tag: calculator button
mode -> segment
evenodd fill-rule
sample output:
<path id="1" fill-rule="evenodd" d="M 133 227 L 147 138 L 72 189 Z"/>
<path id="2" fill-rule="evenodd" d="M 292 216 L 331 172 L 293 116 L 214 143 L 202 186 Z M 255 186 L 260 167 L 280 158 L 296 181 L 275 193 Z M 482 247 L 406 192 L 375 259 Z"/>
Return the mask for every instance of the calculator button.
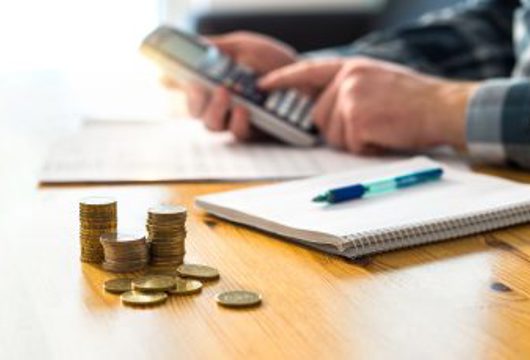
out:
<path id="1" fill-rule="evenodd" d="M 297 101 L 298 93 L 294 90 L 288 90 L 285 94 L 283 100 L 278 108 L 277 112 L 278 116 L 283 117 L 281 118 L 286 118 L 290 111 L 293 107 L 295 104 L 296 99 Z"/>
<path id="2" fill-rule="evenodd" d="M 230 88 L 234 86 L 236 82 L 238 75 L 239 77 L 239 71 L 238 73 L 237 68 L 232 68 L 225 76 L 222 82 L 225 86 Z"/>
<path id="3" fill-rule="evenodd" d="M 265 108 L 271 112 L 276 113 L 277 109 L 278 108 L 280 103 L 281 103 L 284 92 L 283 90 L 278 90 L 273 92 L 272 92 L 267 99 L 265 103 Z"/>
<path id="4" fill-rule="evenodd" d="M 285 101 L 286 93 L 287 92 L 286 90 L 282 90 L 280 93 L 280 95 L 277 102 L 273 108 L 272 110 L 278 117 L 278 113 L 282 105 Z"/>
<path id="5" fill-rule="evenodd" d="M 245 73 L 241 73 L 239 77 L 237 78 L 237 82 L 234 87 L 236 90 L 238 92 L 246 97 L 250 97 L 256 90 L 255 80 L 255 76 L 252 74 Z"/>
<path id="6" fill-rule="evenodd" d="M 311 112 L 313 103 L 309 103 L 306 107 L 301 115 L 302 119 L 299 124 L 300 128 L 304 130 L 308 131 L 312 130 L 313 126 L 312 111 Z"/>
<path id="7" fill-rule="evenodd" d="M 300 96 L 297 103 L 295 105 L 290 113 L 289 112 L 288 119 L 289 121 L 294 124 L 298 124 L 302 118 L 303 113 L 307 110 L 305 109 L 310 106 L 310 99 L 306 96 Z"/>
<path id="8" fill-rule="evenodd" d="M 265 100 L 267 96 L 267 94 L 256 88 L 253 89 L 248 91 L 245 95 L 246 98 L 256 104 L 262 105 Z"/>
<path id="9" fill-rule="evenodd" d="M 241 79 L 240 75 L 236 75 L 233 79 L 234 79 L 232 84 L 231 87 L 236 93 L 243 94 L 245 90 L 243 85 Z"/>
<path id="10" fill-rule="evenodd" d="M 234 65 L 230 71 L 227 75 L 224 81 L 225 81 L 227 86 L 234 86 L 239 83 L 243 81 L 244 81 L 245 78 L 249 77 L 253 77 L 254 75 L 252 71 L 245 67 L 241 67 L 240 65 Z"/>
<path id="11" fill-rule="evenodd" d="M 258 89 L 252 94 L 253 101 L 259 104 L 261 104 L 263 105 L 268 95 L 267 94 L 267 93 Z"/>
<path id="12" fill-rule="evenodd" d="M 239 81 L 240 85 L 241 83 L 242 88 L 248 91 L 247 89 L 250 89 L 255 87 L 256 78 L 254 74 L 244 72 L 240 78 Z"/>

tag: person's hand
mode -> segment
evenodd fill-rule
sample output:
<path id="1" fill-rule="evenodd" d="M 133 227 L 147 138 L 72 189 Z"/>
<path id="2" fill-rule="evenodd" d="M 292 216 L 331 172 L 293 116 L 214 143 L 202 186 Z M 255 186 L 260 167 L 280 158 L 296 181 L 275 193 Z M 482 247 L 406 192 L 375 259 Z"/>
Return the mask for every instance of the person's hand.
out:
<path id="1" fill-rule="evenodd" d="M 407 150 L 418 150 L 440 145 L 450 145 L 460 150 L 465 149 L 465 119 L 468 100 L 479 84 L 448 81 L 423 74 L 402 66 L 372 59 L 351 59 L 307 60 L 273 71 L 260 79 L 261 87 L 268 90 L 294 87 L 309 93 L 319 94 L 313 112 L 314 123 L 331 146 L 359 153 L 378 151 L 382 149 Z"/>
<path id="2" fill-rule="evenodd" d="M 254 129 L 250 126 L 248 110 L 241 106 L 232 106 L 229 91 L 225 88 L 220 86 L 211 92 L 196 84 L 187 84 L 182 87 L 187 95 L 189 112 L 192 116 L 203 120 L 207 128 L 213 131 L 231 131 L 238 140 L 249 140 L 254 134 Z M 265 74 L 270 71 L 292 63 L 296 60 L 296 51 L 285 44 L 266 36 L 248 32 L 236 32 L 220 36 L 206 38 L 237 63 L 248 66 L 259 74 Z M 166 79 L 165 83 L 171 87 L 176 85 Z"/>

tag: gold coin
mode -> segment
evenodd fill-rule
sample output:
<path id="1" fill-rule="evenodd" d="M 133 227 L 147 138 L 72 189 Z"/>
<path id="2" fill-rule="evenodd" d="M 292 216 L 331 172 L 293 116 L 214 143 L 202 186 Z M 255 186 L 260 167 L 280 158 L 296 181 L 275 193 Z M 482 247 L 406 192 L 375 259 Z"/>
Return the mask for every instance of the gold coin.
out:
<path id="1" fill-rule="evenodd" d="M 219 278 L 219 273 L 217 269 L 208 266 L 196 264 L 183 264 L 177 268 L 177 272 L 180 276 L 185 277 L 195 278 L 205 280 L 211 280 Z"/>
<path id="2" fill-rule="evenodd" d="M 107 271 L 118 273 L 127 273 L 134 272 L 142 270 L 146 267 L 147 263 L 146 262 L 130 263 L 117 264 L 113 264 L 103 261 L 102 264 L 102 268 Z"/>
<path id="3" fill-rule="evenodd" d="M 176 279 L 174 288 L 168 291 L 169 294 L 178 295 L 188 295 L 197 293 L 201 291 L 203 285 L 200 281 L 196 280 Z"/>
<path id="4" fill-rule="evenodd" d="M 249 291 L 243 290 L 237 290 L 233 291 L 229 291 L 217 294 L 216 296 L 216 300 L 220 305 L 228 307 L 247 307 L 256 306 L 260 304 L 262 300 L 261 294 Z"/>
<path id="5" fill-rule="evenodd" d="M 149 293 L 145 293 L 132 290 L 134 291 L 128 291 L 120 295 L 121 300 L 124 304 L 133 305 L 153 305 L 162 303 L 167 300 L 168 295 L 163 292 Z"/>
<path id="6" fill-rule="evenodd" d="M 104 288 L 107 292 L 119 294 L 122 293 L 133 290 L 132 289 L 132 280 L 134 279 L 128 278 L 116 278 L 108 280 L 104 283 Z"/>
<path id="7" fill-rule="evenodd" d="M 101 242 L 116 243 L 126 243 L 130 245 L 134 244 L 135 243 L 141 243 L 146 241 L 145 237 L 143 235 L 137 234 L 135 235 L 122 233 L 118 233 L 114 232 L 115 233 L 107 233 L 103 234 L 99 237 Z"/>
<path id="8" fill-rule="evenodd" d="M 81 211 L 80 214 L 79 219 L 80 221 L 85 223 L 90 222 L 101 223 L 113 221 L 117 221 L 117 213 L 115 212 L 104 212 L 100 211 L 96 213 L 95 212 L 88 214 L 84 212 Z"/>
<path id="9" fill-rule="evenodd" d="M 165 291 L 171 289 L 175 287 L 175 278 L 170 276 L 158 275 L 152 275 L 148 276 L 144 276 L 140 278 L 134 280 L 132 284 L 134 290 L 149 291 L 147 292 Z"/>
<path id="10" fill-rule="evenodd" d="M 173 266 L 176 268 L 181 265 L 182 265 L 182 259 L 180 258 L 171 259 L 159 258 L 152 258 L 150 262 L 151 265 L 161 265 L 161 266 L 165 265 L 169 266 Z"/>
<path id="11" fill-rule="evenodd" d="M 116 200 L 110 197 L 96 196 L 92 196 L 94 197 L 88 197 L 81 199 L 80 204 L 80 205 L 85 206 L 111 206 L 116 203 Z"/>
<path id="12" fill-rule="evenodd" d="M 86 208 L 80 207 L 79 212 L 80 219 L 85 220 L 90 220 L 103 221 L 108 218 L 117 218 L 117 208 L 115 207 L 110 208 L 106 207 L 99 207 L 101 208 L 94 207 Z"/>
<path id="13" fill-rule="evenodd" d="M 159 215 L 164 216 L 173 216 L 182 215 L 186 214 L 186 208 L 182 206 L 178 205 L 157 205 L 159 206 L 152 207 L 148 209 L 148 213 L 155 216 Z"/>

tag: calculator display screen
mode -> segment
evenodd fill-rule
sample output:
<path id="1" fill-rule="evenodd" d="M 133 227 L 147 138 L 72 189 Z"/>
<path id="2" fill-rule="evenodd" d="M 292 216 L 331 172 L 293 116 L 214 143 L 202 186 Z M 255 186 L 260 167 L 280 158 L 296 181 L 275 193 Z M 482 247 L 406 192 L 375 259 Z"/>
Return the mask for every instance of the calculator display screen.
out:
<path id="1" fill-rule="evenodd" d="M 172 34 L 164 37 L 158 44 L 159 48 L 163 51 L 187 65 L 194 68 L 198 67 L 201 61 L 207 54 L 208 48 L 200 44 L 195 43 L 183 37 L 176 34 Z"/>

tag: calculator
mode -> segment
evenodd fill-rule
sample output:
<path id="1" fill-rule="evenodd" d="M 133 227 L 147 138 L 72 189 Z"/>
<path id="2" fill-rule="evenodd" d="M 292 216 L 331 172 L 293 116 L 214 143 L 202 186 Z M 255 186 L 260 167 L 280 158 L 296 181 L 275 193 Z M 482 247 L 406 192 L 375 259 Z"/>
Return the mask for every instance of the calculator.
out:
<path id="1" fill-rule="evenodd" d="M 283 89 L 267 93 L 259 89 L 256 84 L 257 74 L 251 69 L 241 64 L 236 63 L 216 47 L 199 36 L 192 34 L 167 26 L 160 26 L 147 36 L 142 43 L 140 50 L 161 67 L 169 76 L 173 76 L 178 81 L 190 81 L 198 83 L 208 88 L 213 88 L 219 85 L 227 87 L 231 91 L 233 103 L 245 106 L 249 111 L 252 125 L 280 140 L 296 146 L 311 146 L 318 143 L 318 134 L 311 118 L 312 100 L 307 96 L 293 89 Z"/>

